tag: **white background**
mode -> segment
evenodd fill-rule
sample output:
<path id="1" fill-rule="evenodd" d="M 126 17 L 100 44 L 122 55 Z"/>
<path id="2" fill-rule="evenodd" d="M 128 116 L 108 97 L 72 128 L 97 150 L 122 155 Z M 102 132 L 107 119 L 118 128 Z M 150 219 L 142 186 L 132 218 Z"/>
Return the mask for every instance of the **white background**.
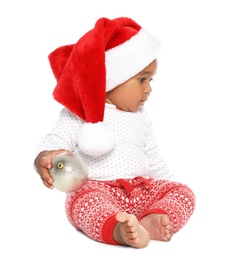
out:
<path id="1" fill-rule="evenodd" d="M 228 259 L 227 247 L 227 172 L 228 123 L 227 116 L 228 108 L 227 99 L 228 77 L 227 69 L 228 51 L 227 27 L 228 21 L 226 0 L 194 0 L 189 1 L 179 0 L 120 0 L 111 1 L 103 0 L 72 1 L 68 0 L 12 1 L 0 2 L 0 37 L 1 132 L 0 223 L 0 260 L 15 259 L 76 259 L 83 258 L 108 259 L 112 257 L 139 259 L 186 259 L 211 258 Z M 170 168 L 180 180 L 186 183 L 195 191 L 197 202 L 194 214 L 188 223 L 182 230 L 175 234 L 170 243 L 151 241 L 147 248 L 138 250 L 131 248 L 106 245 L 91 240 L 75 230 L 66 219 L 64 208 L 65 194 L 55 190 L 51 191 L 44 187 L 39 177 L 33 169 L 33 159 L 36 147 L 41 138 L 54 124 L 61 106 L 52 97 L 52 92 L 56 82 L 50 68 L 47 57 L 49 53 L 59 46 L 76 42 L 78 38 L 93 27 L 96 20 L 102 16 L 113 18 L 120 16 L 129 16 L 145 27 L 160 39 L 163 46 L 160 54 L 158 71 L 153 84 L 153 93 L 146 106 L 153 119 L 161 150 Z"/>

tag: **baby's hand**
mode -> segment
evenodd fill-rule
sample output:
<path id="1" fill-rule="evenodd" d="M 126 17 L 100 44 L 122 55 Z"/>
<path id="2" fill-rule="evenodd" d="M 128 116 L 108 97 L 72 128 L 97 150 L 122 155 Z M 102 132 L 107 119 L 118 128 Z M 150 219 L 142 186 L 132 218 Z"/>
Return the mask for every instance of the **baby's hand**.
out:
<path id="1" fill-rule="evenodd" d="M 60 149 L 61 150 L 56 150 L 44 151 L 40 152 L 36 158 L 34 164 L 35 162 L 36 169 L 40 176 L 45 186 L 51 189 L 53 189 L 53 179 L 49 173 L 50 168 L 51 170 L 52 164 L 52 160 L 59 154 L 65 152 L 69 152 L 68 150 Z"/>

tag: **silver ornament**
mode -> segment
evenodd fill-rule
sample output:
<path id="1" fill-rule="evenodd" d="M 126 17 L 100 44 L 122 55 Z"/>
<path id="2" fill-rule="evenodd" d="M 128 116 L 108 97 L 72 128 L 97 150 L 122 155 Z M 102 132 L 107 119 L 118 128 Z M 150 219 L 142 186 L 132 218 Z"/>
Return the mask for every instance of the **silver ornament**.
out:
<path id="1" fill-rule="evenodd" d="M 80 188 L 85 182 L 87 179 L 88 175 L 88 171 L 87 166 L 85 162 L 80 156 L 80 155 L 72 153 L 73 152 L 69 152 L 67 153 L 62 153 L 56 156 L 52 161 L 52 167 L 49 172 L 53 179 L 54 179 L 53 186 L 57 189 L 64 192 L 70 192 Z"/>

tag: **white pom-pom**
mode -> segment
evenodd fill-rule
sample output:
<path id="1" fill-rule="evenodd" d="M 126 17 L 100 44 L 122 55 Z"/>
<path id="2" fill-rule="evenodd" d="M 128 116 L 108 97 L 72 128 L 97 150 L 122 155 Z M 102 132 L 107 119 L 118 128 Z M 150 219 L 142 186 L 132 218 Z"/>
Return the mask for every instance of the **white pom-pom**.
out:
<path id="1" fill-rule="evenodd" d="M 97 122 L 99 123 L 84 123 L 81 127 L 79 131 L 78 140 L 78 145 L 80 150 L 85 153 L 92 156 L 97 157 L 101 155 L 105 154 L 111 151 L 114 147 L 116 143 L 116 139 L 115 134 L 111 127 L 106 124 L 102 122 Z"/>

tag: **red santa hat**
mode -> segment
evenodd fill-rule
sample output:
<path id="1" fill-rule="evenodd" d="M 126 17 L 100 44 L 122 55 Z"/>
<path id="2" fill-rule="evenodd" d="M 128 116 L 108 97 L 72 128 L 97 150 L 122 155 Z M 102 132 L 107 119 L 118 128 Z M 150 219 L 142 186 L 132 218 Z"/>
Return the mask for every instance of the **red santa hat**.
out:
<path id="1" fill-rule="evenodd" d="M 103 122 L 106 94 L 106 92 L 111 90 L 118 86 L 137 74 L 151 63 L 156 58 L 160 48 L 160 42 L 144 28 L 130 18 L 124 17 L 114 19 L 102 18 L 98 19 L 93 29 L 89 31 L 85 34 L 74 44 L 63 46 L 58 48 L 49 54 L 49 59 L 52 70 L 57 82 L 53 95 L 56 100 L 84 121 L 80 128 L 78 138 L 78 144 L 81 151 L 92 156 L 99 156 L 109 152 L 115 147 L 115 135 L 111 128 Z"/>

